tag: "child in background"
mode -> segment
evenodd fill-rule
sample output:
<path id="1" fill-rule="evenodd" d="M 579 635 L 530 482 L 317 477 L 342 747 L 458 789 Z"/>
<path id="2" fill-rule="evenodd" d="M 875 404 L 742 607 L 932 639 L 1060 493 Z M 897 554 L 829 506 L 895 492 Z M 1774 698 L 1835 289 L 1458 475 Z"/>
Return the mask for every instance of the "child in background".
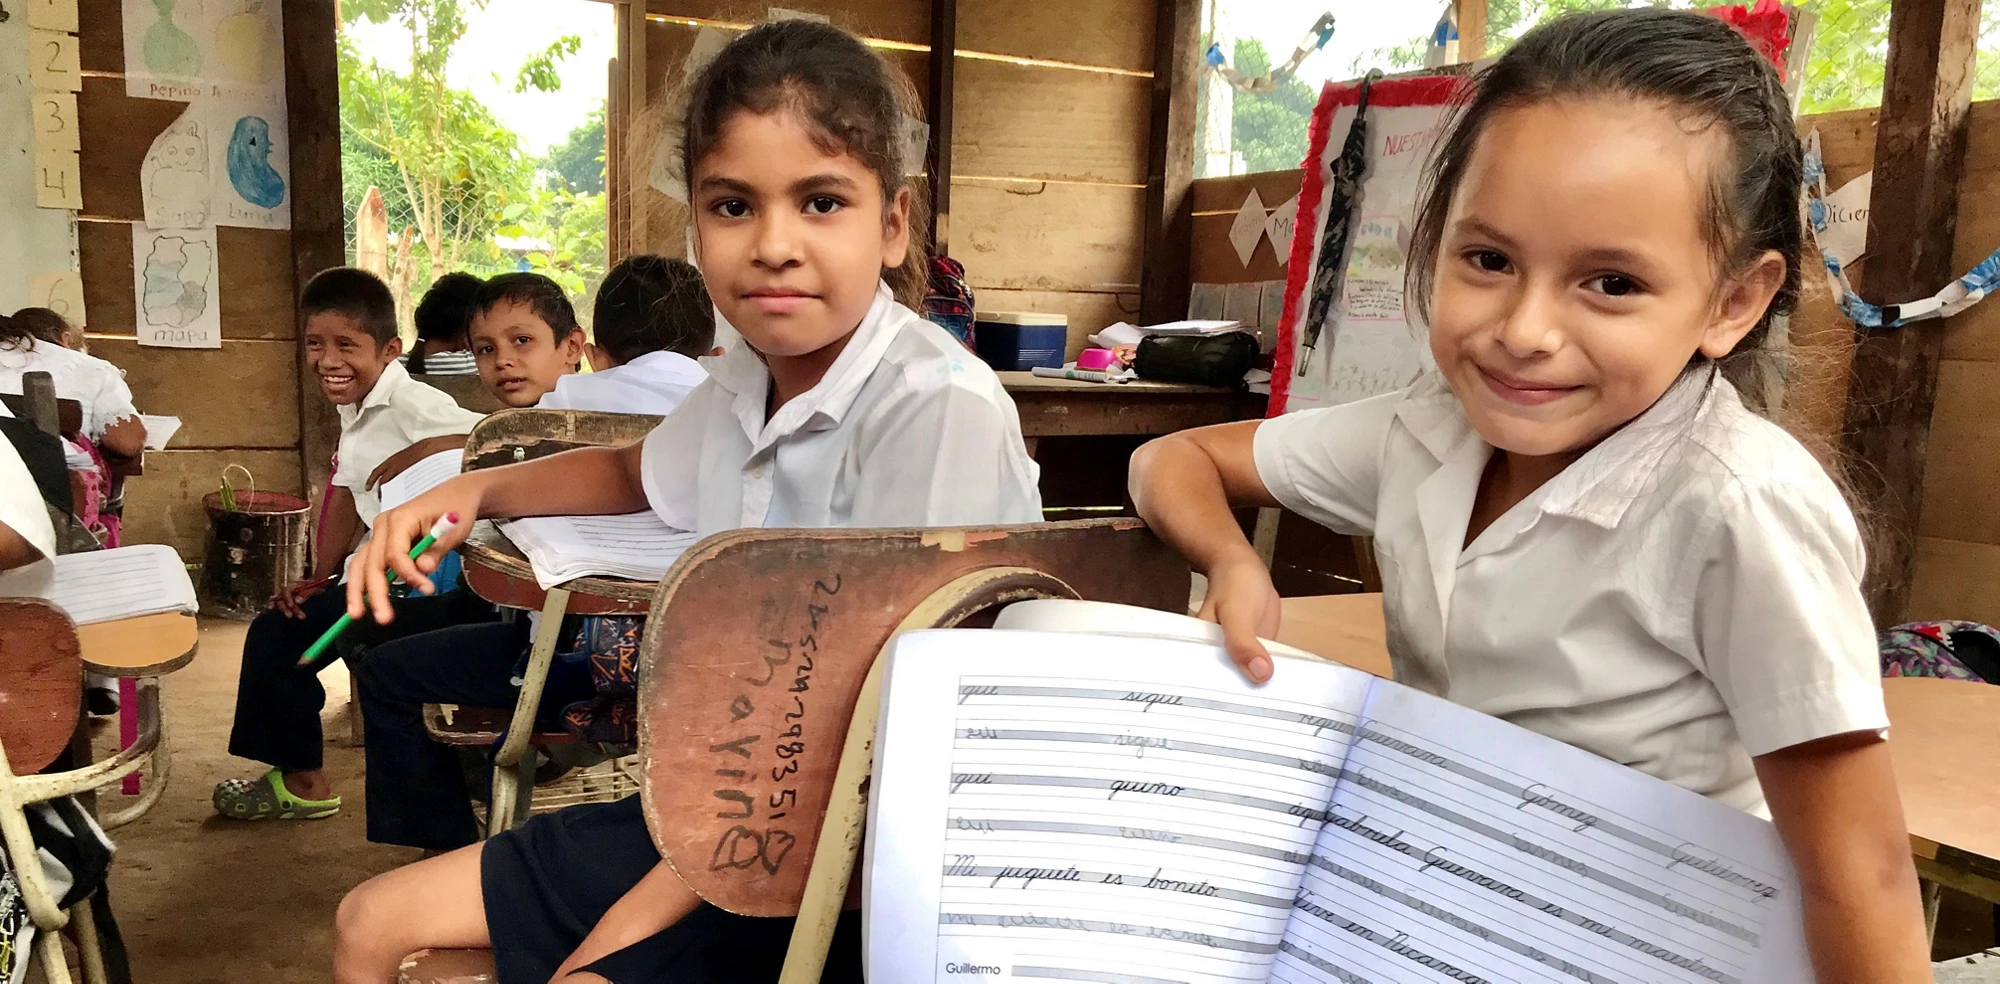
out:
<path id="1" fill-rule="evenodd" d="M 1566 15 L 1531 30 L 1485 71 L 1436 148 L 1409 255 L 1410 299 L 1425 316 L 1438 371 L 1397 394 L 1275 418 L 1183 432 L 1143 446 L 1132 462 L 1131 493 L 1141 515 L 1210 579 L 1202 614 L 1222 624 L 1231 655 L 1253 680 L 1269 680 L 1273 665 L 1257 638 L 1277 636 L 1280 604 L 1268 573 L 1232 518 L 1230 507 L 1282 505 L 1347 534 L 1374 536 L 1396 679 L 1773 820 L 1797 869 L 1813 966 L 1821 984 L 1913 984 L 1931 979 L 1917 888 L 1886 746 L 1875 634 L 1860 589 L 1862 536 L 1836 484 L 1799 442 L 1746 406 L 1735 380 L 1753 381 L 1773 348 L 1772 323 L 1795 306 L 1801 274 L 1801 151 L 1786 95 L 1771 65 L 1722 21 L 1690 12 L 1645 9 Z"/>
<path id="2" fill-rule="evenodd" d="M 488 280 L 474 296 L 469 325 L 471 349 L 483 382 L 508 407 L 531 407 L 555 387 L 560 377 L 576 371 L 583 355 L 584 332 L 577 323 L 572 305 L 559 285 L 541 274 L 512 272 Z"/>
<path id="3" fill-rule="evenodd" d="M 24 324 L 37 339 L 53 342 L 72 351 L 87 353 L 87 344 L 83 331 L 70 323 L 62 315 L 51 309 L 43 307 L 27 307 L 14 312 L 14 319 Z"/>
<path id="4" fill-rule="evenodd" d="M 83 410 L 82 434 L 102 450 L 127 459 L 143 453 L 145 432 L 122 372 L 110 362 L 71 349 L 61 342 L 40 341 L 39 333 L 66 339 L 75 331 L 63 318 L 46 309 L 26 308 L 0 323 L 0 393 L 22 394 L 22 376 L 27 372 L 46 371 L 52 375 L 57 398 L 78 400 Z"/>
<path id="5" fill-rule="evenodd" d="M 516 666 L 531 637 L 532 617 L 513 624 L 483 624 L 440 629 L 386 643 L 353 666 L 355 698 L 362 706 L 366 732 L 368 838 L 373 842 L 449 851 L 478 841 L 478 832 L 456 750 L 430 740 L 422 719 L 422 705 L 435 701 L 501 707 L 514 702 Z M 596 371 L 557 376 L 555 390 L 542 396 L 536 407 L 667 415 L 708 375 L 692 357 L 707 354 L 713 342 L 712 306 L 697 270 L 681 261 L 639 254 L 616 265 L 601 285 L 593 312 L 597 342 L 586 349 Z M 545 688 L 541 706 L 552 711 L 595 695 L 581 676 L 556 673 Z M 574 639 L 582 618 L 565 619 L 565 640 Z M 574 643 L 566 643 L 557 652 L 571 653 Z"/>
<path id="6" fill-rule="evenodd" d="M 537 405 L 543 408 L 665 415 L 708 376 L 696 359 L 721 353 L 714 349 L 714 313 L 699 271 L 684 261 L 646 254 L 629 257 L 612 269 L 599 288 L 592 322 L 595 341 L 585 347 L 593 372 L 564 375 Z"/>
<path id="7" fill-rule="evenodd" d="M 912 312 L 923 286 L 923 249 L 912 244 L 913 200 L 900 150 L 902 121 L 915 102 L 878 55 L 853 36 L 821 22 L 786 20 L 754 27 L 728 44 L 694 82 L 681 142 L 692 200 L 695 251 L 712 301 L 744 341 L 711 364 L 711 375 L 641 443 L 624 448 L 583 449 L 461 476 L 383 517 L 363 564 L 390 563 L 415 586 L 477 518 L 654 510 L 668 526 L 708 534 L 744 527 L 916 527 L 1035 522 L 1040 518 L 1037 469 L 1026 453 L 1015 408 L 995 375 L 943 329 Z M 567 809 L 475 845 L 372 879 L 344 899 L 337 922 L 336 979 L 344 984 L 385 984 L 406 954 L 421 947 L 495 947 L 500 981 L 766 981 L 776 979 L 791 920 L 741 918 L 699 903 L 654 851 L 636 798 Z M 378 576 L 351 585 L 350 614 L 390 619 L 385 580 Z M 834 952 L 831 980 L 858 977 L 858 919 L 847 918 Z M 398 555 L 446 512 L 460 521 L 417 563 Z"/>
<path id="8" fill-rule="evenodd" d="M 435 436 L 466 433 L 480 415 L 460 408 L 448 395 L 410 378 L 399 359 L 401 351 L 392 296 L 386 284 L 364 270 L 337 267 L 314 276 L 302 293 L 300 304 L 306 357 L 326 397 L 336 406 L 342 425 L 331 485 L 318 511 L 314 563 L 306 581 L 284 587 L 248 628 L 243 653 L 229 753 L 271 766 L 259 778 L 225 780 L 216 786 L 211 800 L 219 815 L 244 820 L 320 818 L 337 813 L 341 803 L 323 772 L 319 712 L 326 698 L 316 673 L 339 658 L 331 649 L 309 668 L 296 666 L 301 655 L 343 612 L 343 593 L 328 590 L 363 527 L 375 522 L 380 497 L 366 480 L 390 454 Z M 493 618 L 492 610 L 465 591 L 438 597 L 412 597 L 395 602 L 405 617 L 391 630 L 359 625 L 356 641 L 367 642 L 444 625 Z"/>
<path id="9" fill-rule="evenodd" d="M 478 371 L 469 349 L 467 330 L 473 300 L 484 281 L 470 274 L 454 271 L 437 279 L 425 293 L 412 314 L 418 342 L 405 361 L 406 371 L 415 374 L 452 375 L 474 375 Z"/>

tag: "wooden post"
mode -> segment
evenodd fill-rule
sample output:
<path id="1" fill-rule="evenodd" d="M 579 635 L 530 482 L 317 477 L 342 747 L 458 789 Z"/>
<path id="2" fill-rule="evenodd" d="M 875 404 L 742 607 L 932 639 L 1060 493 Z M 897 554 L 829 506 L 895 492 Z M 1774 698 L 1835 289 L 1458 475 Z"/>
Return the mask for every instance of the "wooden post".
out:
<path id="1" fill-rule="evenodd" d="M 1488 0 L 1456 0 L 1457 22 L 1459 37 L 1458 59 L 1459 63 L 1470 63 L 1484 57 L 1487 43 L 1488 27 Z"/>
<path id="2" fill-rule="evenodd" d="M 1896 0 L 1892 6 L 1882 106 L 1878 117 L 1873 186 L 1861 290 L 1871 302 L 1892 304 L 1930 296 L 1950 282 L 1952 256 L 1980 15 L 1980 0 Z M 1858 332 L 1846 406 L 1842 440 L 1865 506 L 1878 529 L 1866 591 L 1878 626 L 1902 622 L 1914 573 L 1914 547 L 1944 322 L 1930 319 L 1898 329 Z"/>
<path id="3" fill-rule="evenodd" d="M 618 52 L 625 84 L 623 104 L 628 131 L 620 146 L 630 155 L 635 149 L 629 138 L 629 124 L 649 107 L 647 51 L 648 47 L 647 3 L 632 2 L 619 5 L 625 45 Z M 652 241 L 645 196 L 641 192 L 651 170 L 651 158 L 644 149 L 639 149 L 636 157 L 645 161 L 645 167 L 627 166 L 624 204 L 629 214 L 629 245 L 631 253 L 658 252 Z M 610 257 L 613 263 L 624 257 Z M 628 161 L 628 165 L 636 165 L 638 161 Z"/>
<path id="4" fill-rule="evenodd" d="M 291 180 L 291 230 L 295 297 L 316 273 L 346 263 L 342 191 L 337 52 L 338 0 L 282 0 L 283 42 Z M 338 438 L 338 414 L 325 398 L 310 367 L 305 362 L 302 332 L 299 343 L 300 401 L 299 405 L 303 486 L 310 493 L 326 487 Z"/>
<path id="5" fill-rule="evenodd" d="M 1192 221 L 1190 194 L 1194 165 L 1198 78 L 1200 69 L 1200 0 L 1157 0 L 1155 60 L 1152 86 L 1140 314 L 1141 324 L 1154 324 L 1186 318 L 1190 289 Z"/>
<path id="6" fill-rule="evenodd" d="M 956 40 L 956 0 L 932 0 L 928 90 L 930 135 L 926 166 L 930 184 L 932 255 L 948 255 L 951 165 L 953 130 L 954 73 Z"/>

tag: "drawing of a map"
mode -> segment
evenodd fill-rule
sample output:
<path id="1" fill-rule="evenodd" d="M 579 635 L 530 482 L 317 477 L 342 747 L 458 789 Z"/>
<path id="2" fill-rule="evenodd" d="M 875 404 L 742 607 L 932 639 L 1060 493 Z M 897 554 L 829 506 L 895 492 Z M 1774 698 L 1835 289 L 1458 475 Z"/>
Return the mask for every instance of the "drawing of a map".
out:
<path id="1" fill-rule="evenodd" d="M 147 325 L 184 329 L 202 317 L 212 302 L 211 282 L 213 269 L 213 253 L 210 244 L 170 235 L 154 236 L 151 252 L 146 256 L 141 274 L 143 284 L 141 314 Z"/>

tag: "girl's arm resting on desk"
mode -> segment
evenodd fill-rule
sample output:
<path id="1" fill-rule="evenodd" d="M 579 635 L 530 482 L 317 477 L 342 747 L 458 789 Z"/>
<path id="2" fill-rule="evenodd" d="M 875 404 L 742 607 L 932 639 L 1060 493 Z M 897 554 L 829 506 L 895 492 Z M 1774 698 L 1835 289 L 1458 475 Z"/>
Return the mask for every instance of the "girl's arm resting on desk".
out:
<path id="1" fill-rule="evenodd" d="M 143 421 L 137 415 L 121 419 L 106 426 L 101 441 L 97 442 L 101 450 L 119 458 L 130 459 L 139 457 L 144 452 L 145 430 Z"/>
<path id="2" fill-rule="evenodd" d="M 1802 892 L 1807 938 L 1819 984 L 1917 984 L 1931 980 L 1930 954 L 1905 825 L 1885 742 L 1872 732 L 1859 732 L 1817 740 L 1756 757 L 1754 762 L 1775 823 L 1794 862 Z"/>
<path id="3" fill-rule="evenodd" d="M 465 539 L 476 519 L 555 515 L 615 514 L 635 512 L 648 507 L 641 477 L 642 441 L 623 448 L 582 448 L 526 462 L 462 474 L 401 506 L 378 515 L 372 537 L 360 547 L 347 587 L 349 615 L 358 619 L 371 609 L 377 622 L 385 624 L 393 619 L 385 567 L 401 576 L 404 581 L 427 595 L 435 589 L 426 575 L 435 570 L 442 555 Z M 456 512 L 458 521 L 420 558 L 413 562 L 407 554 L 440 517 Z"/>
<path id="4" fill-rule="evenodd" d="M 1256 683 L 1269 679 L 1272 669 L 1268 653 L 1257 638 L 1276 636 L 1281 606 L 1267 569 L 1237 523 L 1232 507 L 1276 507 L 1278 503 L 1258 476 L 1252 444 L 1260 422 L 1248 421 L 1182 431 L 1145 444 L 1132 457 L 1128 488 L 1137 510 L 1154 531 L 1210 580 L 1200 616 L 1221 624 L 1230 658 Z"/>

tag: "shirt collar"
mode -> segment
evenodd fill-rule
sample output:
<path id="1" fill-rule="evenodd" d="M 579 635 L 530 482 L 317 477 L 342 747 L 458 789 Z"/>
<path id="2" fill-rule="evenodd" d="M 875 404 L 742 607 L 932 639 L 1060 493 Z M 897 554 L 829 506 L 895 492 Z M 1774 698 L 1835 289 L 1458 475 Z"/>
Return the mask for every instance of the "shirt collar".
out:
<path id="1" fill-rule="evenodd" d="M 378 377 L 374 385 L 355 408 L 355 417 L 373 408 L 388 405 L 399 390 L 413 382 L 399 358 L 391 361 Z"/>
<path id="2" fill-rule="evenodd" d="M 641 355 L 625 365 L 659 377 L 672 378 L 684 378 L 691 382 L 698 382 L 706 377 L 707 373 L 702 364 L 687 356 L 674 351 L 658 350 Z"/>
<path id="3" fill-rule="evenodd" d="M 1577 518 L 1608 529 L 1616 526 L 1647 484 L 1659 482 L 1658 472 L 1667 454 L 1690 436 L 1696 426 L 1713 419 L 1721 404 L 1741 404 L 1733 386 L 1712 369 L 1698 369 L 1684 373 L 1651 407 L 1597 444 L 1530 497 L 1539 501 L 1539 512 Z M 1485 451 L 1461 404 L 1435 371 L 1418 382 L 1396 412 L 1398 417 L 1416 440 L 1442 464 L 1471 448 Z"/>
<path id="4" fill-rule="evenodd" d="M 718 358 L 704 358 L 701 363 L 718 386 L 734 395 L 731 408 L 753 443 L 753 453 L 783 437 L 810 427 L 822 428 L 838 426 L 901 328 L 900 308 L 887 285 L 879 281 L 875 299 L 833 365 L 814 387 L 790 401 L 766 422 L 764 412 L 770 380 L 767 366 L 746 340 Z"/>

